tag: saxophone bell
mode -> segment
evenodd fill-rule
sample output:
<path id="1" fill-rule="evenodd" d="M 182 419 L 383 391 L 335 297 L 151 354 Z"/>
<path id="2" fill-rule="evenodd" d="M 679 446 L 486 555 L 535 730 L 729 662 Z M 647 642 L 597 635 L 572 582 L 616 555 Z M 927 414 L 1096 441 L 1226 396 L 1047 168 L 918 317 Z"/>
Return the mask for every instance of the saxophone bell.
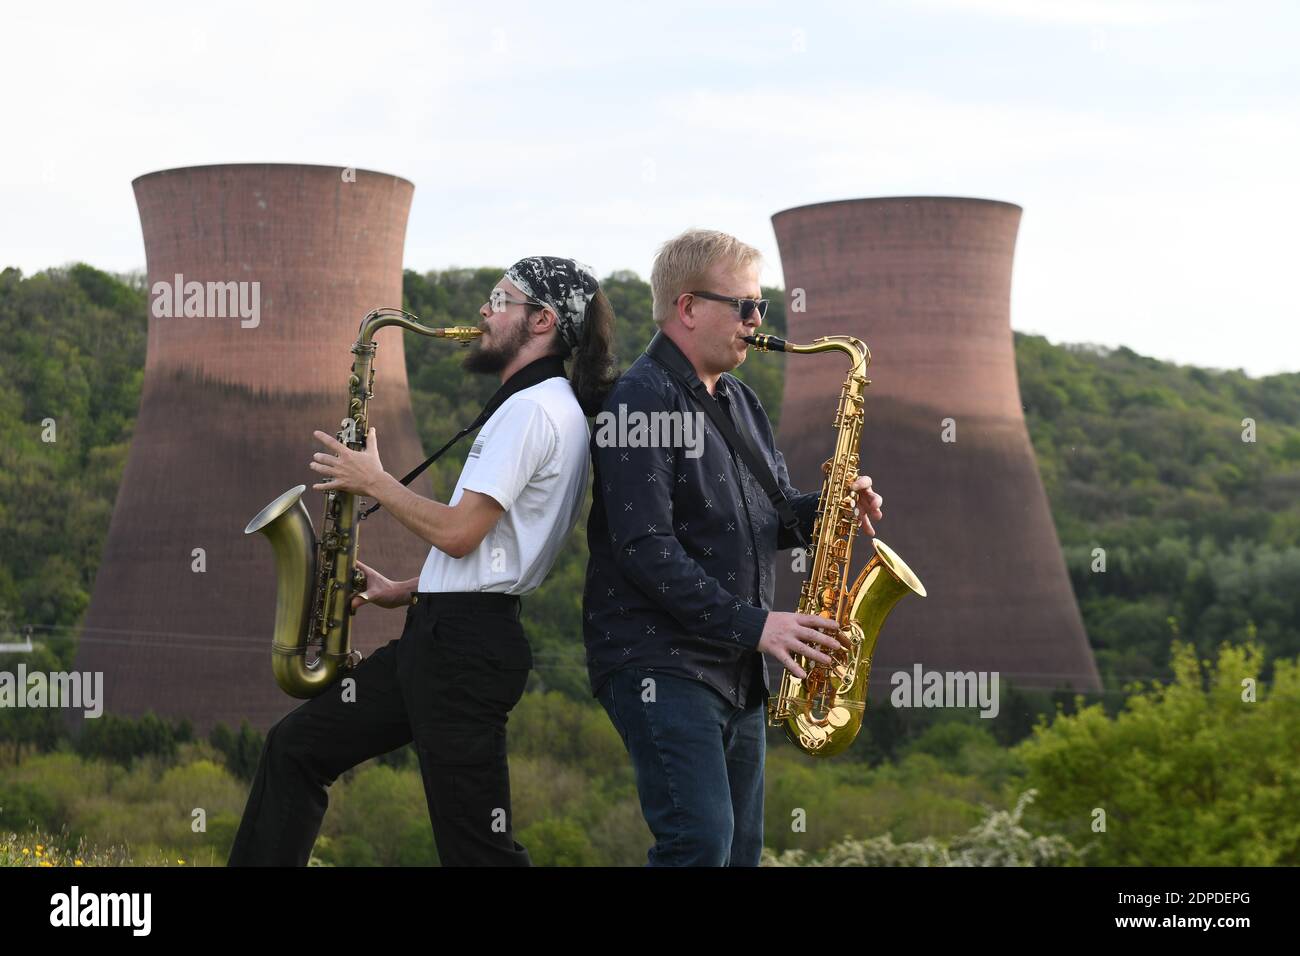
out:
<path id="1" fill-rule="evenodd" d="M 341 669 L 352 666 L 360 659 L 351 649 L 346 627 L 333 629 L 333 638 L 328 646 L 320 646 L 314 659 L 308 659 L 310 639 L 314 632 L 314 589 L 318 560 L 319 545 L 311 518 L 301 498 L 307 485 L 301 484 L 288 490 L 266 506 L 246 526 L 244 534 L 262 533 L 270 542 L 273 549 L 277 580 L 277 604 L 272 640 L 272 672 L 280 687 L 293 696 L 303 699 L 315 696 L 335 681 Z"/>
<path id="2" fill-rule="evenodd" d="M 875 553 L 846 592 L 849 610 L 840 641 L 848 647 L 834 656 L 834 664 L 827 666 L 801 656 L 797 658 L 807 675 L 803 680 L 785 671 L 778 697 L 771 700 L 770 723 L 774 726 L 784 724 L 785 734 L 801 751 L 816 757 L 831 757 L 847 749 L 858 735 L 864 719 L 872 658 L 885 620 L 898 602 L 911 593 L 925 598 L 927 592 L 916 574 L 879 538 L 872 539 Z"/>

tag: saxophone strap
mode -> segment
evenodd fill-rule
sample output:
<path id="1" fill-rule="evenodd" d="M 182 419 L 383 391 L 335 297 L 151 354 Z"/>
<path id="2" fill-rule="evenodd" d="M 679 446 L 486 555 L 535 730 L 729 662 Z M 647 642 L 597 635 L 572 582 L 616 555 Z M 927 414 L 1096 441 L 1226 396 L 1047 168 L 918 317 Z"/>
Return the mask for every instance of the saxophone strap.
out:
<path id="1" fill-rule="evenodd" d="M 565 377 L 564 363 L 562 357 L 551 355 L 536 360 L 520 369 L 497 389 L 478 416 L 469 425 L 462 429 L 420 465 L 399 480 L 402 485 L 408 485 L 455 444 L 471 432 L 482 426 L 500 407 L 513 394 L 554 377 Z M 382 504 L 378 502 L 358 515 L 359 520 L 364 519 L 380 508 Z"/>
<path id="2" fill-rule="evenodd" d="M 793 535 L 801 549 L 808 550 L 808 544 L 789 500 L 782 491 L 770 467 L 747 435 L 738 432 L 731 417 L 707 388 L 676 345 L 658 331 L 646 349 L 646 353 L 656 360 L 688 388 L 692 396 L 709 417 L 734 455 L 738 455 L 759 483 L 777 512 L 781 525 Z"/>

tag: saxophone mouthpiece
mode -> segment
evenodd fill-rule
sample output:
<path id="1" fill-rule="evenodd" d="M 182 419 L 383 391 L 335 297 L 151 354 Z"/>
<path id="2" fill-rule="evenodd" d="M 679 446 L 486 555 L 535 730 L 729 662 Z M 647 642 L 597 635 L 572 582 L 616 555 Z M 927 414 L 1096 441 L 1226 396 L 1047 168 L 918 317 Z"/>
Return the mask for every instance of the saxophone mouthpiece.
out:
<path id="1" fill-rule="evenodd" d="M 451 327 L 436 329 L 433 334 L 437 337 L 441 337 L 453 339 L 462 345 L 466 345 L 483 334 L 482 330 L 476 327 L 467 326 L 463 327 Z"/>
<path id="2" fill-rule="evenodd" d="M 743 337 L 743 341 L 762 351 L 786 351 L 787 341 L 779 337 L 760 333 Z"/>

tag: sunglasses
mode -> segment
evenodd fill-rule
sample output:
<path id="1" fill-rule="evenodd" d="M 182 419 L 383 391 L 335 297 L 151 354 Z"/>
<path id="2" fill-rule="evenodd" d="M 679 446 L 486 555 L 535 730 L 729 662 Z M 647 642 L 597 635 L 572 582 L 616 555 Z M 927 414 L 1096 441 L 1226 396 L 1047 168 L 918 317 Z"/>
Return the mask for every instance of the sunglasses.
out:
<path id="1" fill-rule="evenodd" d="M 701 291 L 693 291 L 685 294 L 689 294 L 712 301 L 717 301 L 731 304 L 737 311 L 741 321 L 748 321 L 757 309 L 760 321 L 764 319 L 769 303 L 768 299 L 739 298 L 719 295 L 714 293 Z"/>

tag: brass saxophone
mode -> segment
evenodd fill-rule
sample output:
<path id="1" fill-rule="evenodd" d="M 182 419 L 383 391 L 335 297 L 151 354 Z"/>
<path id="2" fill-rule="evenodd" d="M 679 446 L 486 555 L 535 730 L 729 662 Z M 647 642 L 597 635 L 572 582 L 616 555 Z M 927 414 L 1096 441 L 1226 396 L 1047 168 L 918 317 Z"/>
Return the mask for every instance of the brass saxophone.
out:
<path id="1" fill-rule="evenodd" d="M 814 564 L 802 589 L 797 611 L 837 621 L 840 627 L 839 641 L 847 647 L 832 654 L 833 664 L 828 666 L 795 654 L 795 660 L 807 675 L 803 680 L 784 670 L 778 695 L 769 701 L 769 724 L 784 725 L 787 738 L 810 756 L 827 757 L 843 752 L 857 736 L 864 718 L 871 662 L 882 624 L 896 603 L 909 593 L 926 596 L 925 586 L 906 564 L 878 538 L 873 540 L 875 553 L 850 587 L 846 585 L 857 521 L 852 483 L 858 474 L 860 438 L 864 415 L 864 397 L 871 354 L 865 343 L 851 336 L 836 335 L 818 338 L 808 345 L 794 345 L 774 336 L 755 334 L 744 339 L 760 351 L 779 351 L 806 354 L 837 350 L 845 353 L 853 363 L 843 384 L 835 421 L 837 439 L 833 456 L 823 464 L 824 479 L 809 550 Z"/>
<path id="2" fill-rule="evenodd" d="M 245 534 L 262 532 L 273 546 L 277 581 L 277 600 L 272 642 L 272 668 L 277 683 L 289 695 L 303 699 L 315 697 L 361 660 L 360 653 L 351 649 L 351 600 L 366 587 L 365 573 L 356 566 L 358 540 L 357 495 L 341 491 L 327 491 L 322 535 L 318 542 L 309 513 L 301 498 L 307 486 L 299 483 L 268 504 L 246 525 Z M 349 382 L 348 414 L 335 438 L 353 450 L 364 450 L 368 433 L 368 402 L 373 396 L 375 332 L 391 324 L 420 334 L 451 339 L 464 346 L 483 333 L 476 327 L 431 328 L 418 323 L 418 317 L 396 309 L 377 309 L 364 316 L 351 351 L 354 356 Z"/>

